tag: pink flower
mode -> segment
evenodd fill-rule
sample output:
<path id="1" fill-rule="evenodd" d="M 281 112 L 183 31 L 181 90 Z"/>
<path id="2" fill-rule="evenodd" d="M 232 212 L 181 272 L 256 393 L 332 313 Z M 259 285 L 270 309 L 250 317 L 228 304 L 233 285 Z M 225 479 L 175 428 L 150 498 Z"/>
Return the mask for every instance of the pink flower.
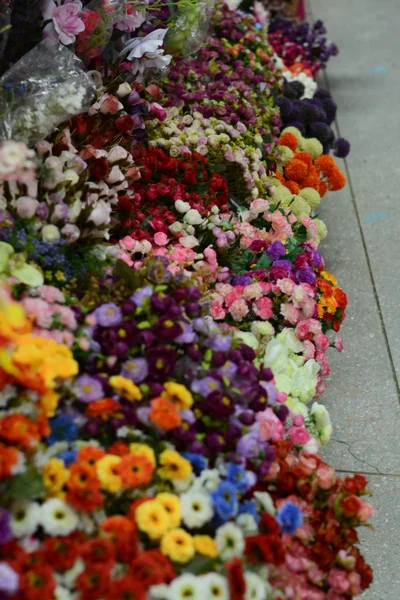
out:
<path id="1" fill-rule="evenodd" d="M 305 340 L 303 343 L 303 357 L 308 360 L 315 358 L 316 352 L 316 350 L 314 344 L 309 340 Z"/>
<path id="2" fill-rule="evenodd" d="M 315 456 L 307 454 L 302 454 L 299 459 L 300 467 L 305 471 L 306 475 L 310 475 L 316 471 L 318 464 L 317 459 Z"/>
<path id="3" fill-rule="evenodd" d="M 271 408 L 267 408 L 265 411 L 257 413 L 257 418 L 259 425 L 259 429 L 260 433 L 259 437 L 261 442 L 270 441 L 268 440 L 276 441 L 283 438 L 284 434 L 284 429 L 283 425 L 279 419 L 275 414 Z"/>
<path id="4" fill-rule="evenodd" d="M 285 304 L 281 305 L 280 312 L 282 315 L 290 324 L 295 325 L 299 322 L 300 318 L 300 309 L 293 305 L 294 304 L 288 303 L 290 304 Z"/>
<path id="5" fill-rule="evenodd" d="M 308 431 L 305 429 L 306 428 L 293 426 L 289 428 L 288 433 L 293 444 L 305 445 L 309 440 L 310 439 L 310 435 Z"/>
<path id="6" fill-rule="evenodd" d="M 164 122 L 166 120 L 167 116 L 167 111 L 159 104 L 155 102 L 154 102 L 150 104 L 150 114 L 154 115 L 160 122 Z"/>
<path id="7" fill-rule="evenodd" d="M 324 463 L 322 463 L 318 468 L 316 475 L 316 481 L 321 489 L 327 490 L 331 488 L 335 482 L 336 478 L 335 470 L 331 467 Z"/>
<path id="8" fill-rule="evenodd" d="M 247 299 L 253 299 L 258 298 L 262 295 L 263 291 L 261 286 L 257 283 L 247 285 L 244 289 L 244 294 Z"/>
<path id="9" fill-rule="evenodd" d="M 106 114 L 115 114 L 124 107 L 123 106 L 117 97 L 109 94 L 105 94 L 99 101 L 100 107 L 99 109 L 101 113 Z"/>
<path id="10" fill-rule="evenodd" d="M 224 319 L 226 315 L 226 311 L 224 310 L 223 305 L 221 302 L 214 302 L 211 304 L 210 311 L 211 315 L 214 319 L 219 320 L 220 320 Z"/>
<path id="11" fill-rule="evenodd" d="M 336 336 L 334 343 L 335 348 L 339 351 L 337 352 L 342 352 L 343 350 L 343 338 L 340 336 Z"/>
<path id="12" fill-rule="evenodd" d="M 39 290 L 39 294 L 42 299 L 49 303 L 65 303 L 65 298 L 62 292 L 56 288 L 52 286 L 46 285 L 42 285 Z"/>
<path id="13" fill-rule="evenodd" d="M 370 518 L 375 512 L 371 505 L 361 500 L 361 506 L 360 510 L 357 515 L 357 516 L 361 522 L 365 522 L 369 520 Z"/>
<path id="14" fill-rule="evenodd" d="M 318 350 L 325 352 L 329 347 L 329 340 L 327 336 L 321 333 L 321 334 L 316 335 L 314 339 L 314 342 Z"/>
<path id="15" fill-rule="evenodd" d="M 343 593 L 347 591 L 350 585 L 347 576 L 346 572 L 335 568 L 330 571 L 328 578 L 328 582 L 335 592 Z"/>
<path id="16" fill-rule="evenodd" d="M 132 250 L 134 247 L 136 243 L 136 240 L 135 240 L 129 236 L 126 236 L 119 241 L 119 242 L 122 247 L 127 250 Z"/>
<path id="17" fill-rule="evenodd" d="M 74 43 L 77 35 L 85 30 L 85 25 L 79 16 L 82 10 L 82 3 L 78 0 L 71 0 L 60 6 L 59 4 L 60 0 L 55 1 L 49 0 L 44 10 L 43 14 L 44 20 L 53 20 L 47 24 L 43 31 L 44 38 L 48 39 L 54 43 L 58 41 L 66 45 Z"/>
<path id="18" fill-rule="evenodd" d="M 249 309 L 246 303 L 243 299 L 239 299 L 234 301 L 229 308 L 229 312 L 232 316 L 235 321 L 241 322 L 248 313 Z"/>
<path id="19" fill-rule="evenodd" d="M 263 297 L 258 299 L 257 299 L 253 305 L 253 309 L 256 315 L 262 319 L 267 320 L 273 316 L 273 303 L 271 299 L 267 297 Z"/>
<path id="20" fill-rule="evenodd" d="M 154 242 L 159 246 L 165 246 L 169 241 L 168 237 L 165 233 L 161 232 L 157 232 L 154 236 Z"/>

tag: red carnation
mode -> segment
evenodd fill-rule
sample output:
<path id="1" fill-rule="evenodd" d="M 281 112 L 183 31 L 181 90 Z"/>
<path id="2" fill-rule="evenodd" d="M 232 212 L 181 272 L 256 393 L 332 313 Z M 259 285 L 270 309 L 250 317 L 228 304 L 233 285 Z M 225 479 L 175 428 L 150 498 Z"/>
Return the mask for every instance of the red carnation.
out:
<path id="1" fill-rule="evenodd" d="M 99 563 L 104 564 L 114 563 L 115 561 L 113 544 L 111 540 L 106 538 L 96 538 L 98 539 L 93 539 L 87 542 L 82 546 L 81 553 L 83 558 L 87 564 Z"/>
<path id="2" fill-rule="evenodd" d="M 75 540 L 70 537 L 48 537 L 44 543 L 44 549 L 46 561 L 54 570 L 66 570 L 72 568 L 77 558 L 79 548 Z"/>
<path id="3" fill-rule="evenodd" d="M 224 564 L 227 570 L 227 574 L 230 590 L 230 594 L 231 600 L 244 600 L 244 597 L 246 589 L 246 585 L 243 572 L 243 566 L 242 561 L 238 558 L 234 558 L 231 562 Z"/>
<path id="4" fill-rule="evenodd" d="M 95 564 L 86 568 L 79 576 L 76 581 L 76 588 L 81 593 L 81 597 L 87 600 L 98 600 L 98 598 L 104 597 L 108 591 L 110 583 L 110 570 L 108 565 Z"/>
<path id="5" fill-rule="evenodd" d="M 25 570 L 24 572 L 20 573 L 20 589 L 21 597 L 25 600 L 53 600 L 56 587 L 56 583 L 53 577 L 52 570 L 49 566 L 43 565 L 35 565 L 34 568 Z"/>
<path id="6" fill-rule="evenodd" d="M 357 473 L 353 477 L 347 476 L 344 480 L 343 484 L 343 488 L 348 492 L 352 494 L 361 494 L 365 491 L 367 484 L 367 479 L 362 475 Z"/>
<path id="7" fill-rule="evenodd" d="M 103 180 L 109 175 L 110 171 L 110 166 L 105 158 L 97 158 L 93 163 L 90 170 L 91 176 L 98 180 Z"/>

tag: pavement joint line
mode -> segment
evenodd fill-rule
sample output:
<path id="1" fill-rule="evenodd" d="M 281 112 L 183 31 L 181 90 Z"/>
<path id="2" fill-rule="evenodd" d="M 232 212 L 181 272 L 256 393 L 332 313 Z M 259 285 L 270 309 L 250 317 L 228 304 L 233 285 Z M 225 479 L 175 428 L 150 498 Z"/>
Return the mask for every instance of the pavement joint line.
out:
<path id="1" fill-rule="evenodd" d="M 338 473 L 346 474 L 344 473 L 359 474 L 371 476 L 384 477 L 400 478 L 400 474 L 387 473 L 379 472 L 380 473 L 357 470 L 357 471 L 349 469 L 336 469 L 334 470 Z"/>
<path id="2" fill-rule="evenodd" d="M 355 192 L 352 182 L 349 165 L 347 159 L 344 159 L 345 170 L 356 218 L 363 248 L 367 263 L 368 270 L 372 286 L 380 323 L 388 355 L 393 378 L 399 403 L 400 403 L 400 386 L 395 367 L 392 353 L 382 311 L 378 293 L 374 277 L 370 259 L 358 209 Z M 327 88 L 330 92 L 329 78 L 325 70 L 323 76 Z M 334 122 L 339 135 L 341 138 L 340 126 L 337 117 Z"/>

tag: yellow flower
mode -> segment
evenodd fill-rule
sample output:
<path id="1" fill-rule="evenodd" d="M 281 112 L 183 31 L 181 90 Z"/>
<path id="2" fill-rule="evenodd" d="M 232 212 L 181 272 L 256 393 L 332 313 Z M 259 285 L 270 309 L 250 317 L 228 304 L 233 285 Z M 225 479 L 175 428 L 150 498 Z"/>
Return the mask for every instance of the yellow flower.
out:
<path id="1" fill-rule="evenodd" d="M 139 529 L 147 534 L 153 540 L 161 538 L 166 533 L 170 527 L 170 517 L 167 511 L 159 501 L 155 500 L 150 500 L 143 503 L 136 509 L 135 516 L 136 522 Z"/>
<path id="2" fill-rule="evenodd" d="M 161 466 L 158 470 L 158 474 L 164 479 L 173 480 L 175 479 L 184 480 L 188 478 L 192 472 L 192 467 L 190 462 L 184 458 L 175 450 L 165 450 L 160 454 L 159 461 Z"/>
<path id="3" fill-rule="evenodd" d="M 109 381 L 110 384 L 116 393 L 126 398 L 132 402 L 141 400 L 143 396 L 139 388 L 130 380 L 121 376 L 112 376 Z"/>
<path id="4" fill-rule="evenodd" d="M 109 454 L 99 459 L 96 463 L 96 469 L 97 475 L 100 481 L 102 489 L 104 489 L 110 492 L 114 493 L 120 490 L 122 486 L 122 481 L 120 477 L 116 473 L 116 467 L 122 459 L 118 456 Z"/>
<path id="5" fill-rule="evenodd" d="M 50 494 L 55 495 L 59 493 L 69 478 L 70 474 L 69 470 L 65 468 L 63 460 L 55 458 L 51 458 L 45 466 L 43 470 L 43 481 L 45 486 L 47 490 Z"/>
<path id="6" fill-rule="evenodd" d="M 184 410 L 191 407 L 193 403 L 193 398 L 191 394 L 184 385 L 178 383 L 172 382 L 165 382 L 164 387 L 166 394 L 162 394 L 172 400 L 177 407 Z"/>
<path id="7" fill-rule="evenodd" d="M 329 281 L 335 286 L 337 286 L 337 282 L 338 283 L 336 278 L 334 275 L 327 271 L 322 271 L 320 274 L 320 276 Z"/>
<path id="8" fill-rule="evenodd" d="M 194 535 L 193 539 L 196 552 L 200 554 L 211 558 L 215 558 L 218 554 L 217 547 L 214 539 L 207 535 Z"/>
<path id="9" fill-rule="evenodd" d="M 146 444 L 136 443 L 131 443 L 129 447 L 130 448 L 130 452 L 137 455 L 146 457 L 152 465 L 152 466 L 156 467 L 156 460 L 154 450 Z"/>
<path id="10" fill-rule="evenodd" d="M 195 548 L 193 539 L 191 535 L 181 528 L 177 528 L 172 530 L 164 535 L 161 541 L 160 548 L 162 553 L 167 556 L 173 561 L 179 563 L 186 563 L 194 557 L 195 553 Z"/>
<path id="11" fill-rule="evenodd" d="M 58 406 L 59 395 L 53 390 L 50 390 L 41 396 L 41 404 L 47 417 L 53 417 Z"/>
<path id="12" fill-rule="evenodd" d="M 167 512 L 170 518 L 170 528 L 178 527 L 181 523 L 181 507 L 180 500 L 176 495 L 172 494 L 166 492 L 162 493 L 156 495 L 156 500 L 160 502 L 163 506 Z"/>

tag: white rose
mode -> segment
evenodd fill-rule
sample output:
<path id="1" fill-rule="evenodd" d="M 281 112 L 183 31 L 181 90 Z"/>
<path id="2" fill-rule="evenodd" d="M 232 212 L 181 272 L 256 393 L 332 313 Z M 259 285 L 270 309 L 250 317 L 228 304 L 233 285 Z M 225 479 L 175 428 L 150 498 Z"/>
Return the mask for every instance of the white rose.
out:
<path id="1" fill-rule="evenodd" d="M 189 236 L 182 237 L 179 241 L 182 246 L 186 248 L 192 248 L 198 245 L 200 243 L 199 242 L 196 237 L 192 235 L 187 235 Z"/>
<path id="2" fill-rule="evenodd" d="M 110 221 L 111 206 L 103 200 L 99 200 L 96 205 L 88 217 L 88 221 L 92 221 L 97 227 L 104 224 L 108 224 Z"/>
<path id="3" fill-rule="evenodd" d="M 50 224 L 44 226 L 41 231 L 42 239 L 47 242 L 52 242 L 57 240 L 60 238 L 60 234 L 59 229 L 55 226 Z"/>
<path id="4" fill-rule="evenodd" d="M 190 209 L 190 204 L 181 200 L 177 200 L 174 204 L 175 208 L 178 212 L 183 214 L 188 212 Z"/>
<path id="5" fill-rule="evenodd" d="M 122 83 L 124 84 L 120 84 L 116 92 L 116 95 L 121 98 L 126 96 L 130 94 L 132 90 L 131 91 L 131 86 L 126 82 Z"/>
<path id="6" fill-rule="evenodd" d="M 292 379 L 289 375 L 282 373 L 275 375 L 275 381 L 276 387 L 278 391 L 283 392 L 289 395 L 292 393 L 293 388 L 293 384 Z"/>
<path id="7" fill-rule="evenodd" d="M 314 416 L 317 426 L 322 427 L 327 425 L 331 425 L 331 421 L 329 413 L 325 406 L 317 402 L 314 402 L 311 408 L 310 412 L 310 416 Z"/>
<path id="8" fill-rule="evenodd" d="M 297 339 L 296 335 L 293 329 L 289 328 L 284 328 L 281 333 L 278 334 L 277 338 L 289 349 L 296 353 L 299 353 L 303 351 L 303 343 Z"/>
<path id="9" fill-rule="evenodd" d="M 307 402 L 315 396 L 317 384 L 317 374 L 320 368 L 314 359 L 311 359 L 302 367 L 293 373 L 292 378 L 293 388 L 292 393 L 296 396 L 303 402 Z"/>
<path id="10" fill-rule="evenodd" d="M 72 185 L 75 185 L 79 180 L 79 176 L 75 170 L 73 169 L 67 169 L 67 170 L 63 172 L 63 180 L 66 182 L 71 182 Z"/>
<path id="11" fill-rule="evenodd" d="M 169 231 L 174 234 L 179 233 L 182 229 L 182 225 L 180 222 L 176 221 L 169 226 Z"/>
<path id="12" fill-rule="evenodd" d="M 117 162 L 117 161 L 126 159 L 128 155 L 128 152 L 121 146 L 118 145 L 113 148 L 112 149 L 108 155 L 107 159 L 109 163 Z"/>
<path id="13" fill-rule="evenodd" d="M 272 338 L 268 343 L 266 347 L 264 358 L 264 366 L 269 367 L 273 370 L 274 374 L 280 373 L 282 371 L 286 368 L 288 361 L 288 348 L 283 344 L 282 344 L 278 338 Z"/>
<path id="14" fill-rule="evenodd" d="M 202 223 L 203 219 L 200 214 L 196 209 L 190 209 L 185 215 L 183 220 L 191 225 L 198 225 Z"/>
<path id="15" fill-rule="evenodd" d="M 250 347 L 254 350 L 257 351 L 260 345 L 257 339 L 252 333 L 239 331 L 240 330 L 236 330 L 234 334 L 234 338 L 239 340 L 241 341 Z"/>
<path id="16" fill-rule="evenodd" d="M 273 326 L 272 325 L 272 324 L 267 321 L 254 321 L 251 326 L 252 333 L 263 336 L 268 335 L 274 335 L 275 331 Z"/>

